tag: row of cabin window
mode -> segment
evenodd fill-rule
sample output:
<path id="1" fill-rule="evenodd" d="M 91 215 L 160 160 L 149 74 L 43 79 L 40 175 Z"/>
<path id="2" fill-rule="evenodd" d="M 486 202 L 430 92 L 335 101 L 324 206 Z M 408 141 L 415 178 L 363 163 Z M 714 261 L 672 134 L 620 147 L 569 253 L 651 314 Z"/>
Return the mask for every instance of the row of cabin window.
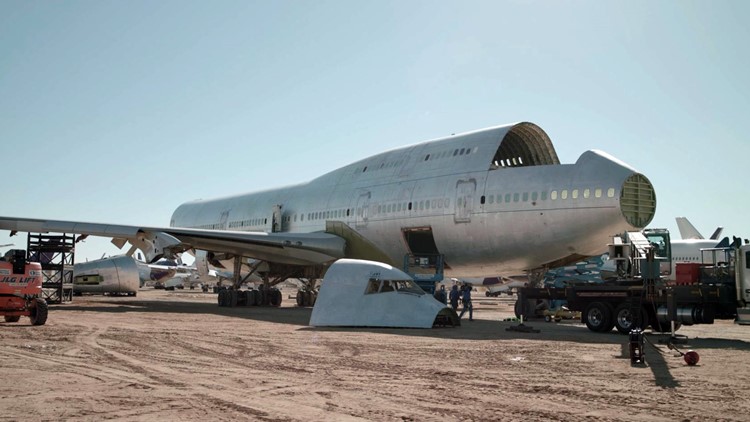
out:
<path id="1" fill-rule="evenodd" d="M 373 208 L 375 215 L 415 210 L 420 211 L 434 209 L 450 208 L 450 198 L 439 198 L 441 199 L 421 200 L 414 205 L 412 202 L 405 203 L 405 202 L 386 204 L 377 204 L 377 208 Z"/>
<path id="2" fill-rule="evenodd" d="M 403 164 L 403 160 L 397 160 L 399 161 L 395 161 L 386 163 L 381 163 L 376 169 L 375 167 L 371 168 L 368 166 L 363 167 L 360 171 L 360 168 L 357 168 L 353 171 L 356 173 L 363 173 L 367 171 L 369 167 L 371 171 L 375 171 L 384 169 L 388 169 L 400 166 Z"/>
<path id="3" fill-rule="evenodd" d="M 530 196 L 532 201 L 543 200 L 547 200 L 547 191 L 540 192 L 542 193 L 533 192 L 529 194 L 528 192 L 510 194 L 506 193 L 503 199 L 503 194 L 482 196 L 480 200 L 481 204 L 489 203 L 490 204 L 496 203 L 524 202 L 528 201 Z M 558 197 L 558 190 L 551 190 L 548 197 L 553 201 L 558 199 L 565 200 L 569 198 L 569 190 L 561 190 Z M 577 188 L 570 191 L 570 199 L 578 199 L 581 192 Z M 586 188 L 582 192 L 582 197 L 588 200 L 591 196 L 591 189 Z M 604 195 L 602 189 L 596 188 L 593 194 L 595 198 L 600 198 Z M 612 198 L 615 194 L 615 189 L 610 187 L 607 191 L 607 197 Z"/>
<path id="4" fill-rule="evenodd" d="M 230 222 L 228 228 L 236 228 L 256 226 L 263 225 L 267 224 L 268 218 L 254 218 L 256 219 L 251 219 L 238 221 Z"/>
<path id="5" fill-rule="evenodd" d="M 529 198 L 533 201 L 542 200 L 547 200 L 547 191 L 539 192 L 510 193 L 502 194 L 482 196 L 480 200 L 481 204 L 492 203 L 528 202 Z M 339 209 L 307 213 L 307 220 L 317 220 L 333 218 L 341 218 L 350 216 L 350 209 Z M 413 209 L 412 201 L 407 203 L 377 204 L 376 214 L 384 214 L 396 212 L 409 211 Z M 433 209 L 450 208 L 450 198 L 421 200 L 416 207 L 418 211 Z M 229 223 L 229 228 L 234 228 L 263 225 L 267 224 L 267 218 L 258 218 L 254 219 L 233 222 Z M 203 229 L 219 229 L 224 228 L 219 224 L 210 224 L 196 227 Z M 559 199 L 564 200 L 569 199 L 568 190 L 562 190 L 559 195 Z M 571 199 L 579 199 L 579 189 L 570 190 Z M 602 198 L 603 190 L 597 187 L 594 191 L 594 198 Z M 591 190 L 587 188 L 582 191 L 583 199 L 591 198 Z M 551 200 L 558 199 L 558 190 L 553 190 L 548 194 Z M 607 191 L 607 197 L 613 198 L 616 190 L 610 187 Z M 292 217 L 288 216 L 283 218 L 285 222 L 292 222 Z M 300 214 L 299 221 L 305 221 L 305 214 Z M 297 223 L 297 214 L 293 215 L 293 221 Z M 362 211 L 360 208 L 357 212 L 361 215 Z"/>
<path id="6" fill-rule="evenodd" d="M 423 161 L 436 160 L 442 159 L 444 158 L 468 155 L 472 153 L 476 153 L 478 151 L 478 147 L 474 147 L 473 150 L 470 148 L 463 148 L 451 150 L 446 150 L 436 154 L 426 154 Z"/>
<path id="7" fill-rule="evenodd" d="M 423 161 L 435 160 L 447 158 L 467 155 L 478 152 L 478 147 L 474 147 L 473 149 L 469 148 L 463 148 L 451 150 L 447 150 L 434 154 L 426 154 Z M 391 168 L 400 166 L 403 164 L 403 160 L 396 161 L 385 163 L 381 163 L 377 168 L 368 166 L 361 168 L 355 168 L 354 173 L 364 173 L 369 169 L 372 171 Z"/>
<path id="8" fill-rule="evenodd" d="M 323 211 L 307 213 L 307 220 L 316 220 L 334 218 L 342 218 L 350 216 L 350 209 L 339 209 L 335 210 Z M 300 221 L 305 221 L 305 214 L 300 214 Z M 297 213 L 294 216 L 294 221 L 297 222 Z"/>

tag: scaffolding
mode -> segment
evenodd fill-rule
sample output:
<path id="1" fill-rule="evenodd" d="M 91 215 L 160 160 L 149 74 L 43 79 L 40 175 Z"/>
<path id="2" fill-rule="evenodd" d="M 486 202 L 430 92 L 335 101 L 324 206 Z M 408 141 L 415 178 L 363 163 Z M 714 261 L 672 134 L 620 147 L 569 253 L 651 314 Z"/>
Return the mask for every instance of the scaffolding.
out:
<path id="1" fill-rule="evenodd" d="M 49 303 L 60 303 L 72 301 L 73 293 L 73 278 L 74 256 L 75 236 L 66 234 L 56 235 L 37 233 L 28 233 L 28 239 L 27 248 L 29 261 L 41 263 L 43 276 L 42 293 L 43 298 Z"/>

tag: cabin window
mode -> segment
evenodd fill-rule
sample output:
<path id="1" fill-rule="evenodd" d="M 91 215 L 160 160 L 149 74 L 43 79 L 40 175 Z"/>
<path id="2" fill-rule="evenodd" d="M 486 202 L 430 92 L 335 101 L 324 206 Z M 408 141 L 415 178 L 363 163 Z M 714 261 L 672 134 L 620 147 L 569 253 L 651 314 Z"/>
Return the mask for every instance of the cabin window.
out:
<path id="1" fill-rule="evenodd" d="M 367 166 L 365 166 L 362 172 L 364 172 L 362 173 L 366 172 L 367 168 Z"/>
<path id="2" fill-rule="evenodd" d="M 602 189 L 598 188 L 596 189 L 595 190 L 595 197 L 597 198 L 601 198 L 602 194 Z"/>
<path id="3" fill-rule="evenodd" d="M 527 202 L 529 197 L 529 196 L 528 192 L 524 192 L 523 195 L 523 202 Z"/>
<path id="4" fill-rule="evenodd" d="M 417 285 L 411 280 L 392 280 L 395 290 L 401 292 L 410 293 L 420 295 L 420 296 L 425 294 L 425 291 Z"/>
<path id="5" fill-rule="evenodd" d="M 583 196 L 586 200 L 587 199 L 590 197 L 590 189 L 585 189 L 583 192 Z"/>
<path id="6" fill-rule="evenodd" d="M 615 189 L 613 188 L 609 188 L 607 194 L 609 198 L 613 198 L 615 193 Z"/>
<path id="7" fill-rule="evenodd" d="M 408 210 L 411 211 L 412 209 L 412 202 L 409 202 L 408 205 Z"/>
<path id="8" fill-rule="evenodd" d="M 427 154 L 425 157 L 424 161 L 428 161 L 430 157 L 430 154 Z"/>
<path id="9" fill-rule="evenodd" d="M 482 195 L 480 198 L 480 204 L 484 205 L 486 201 L 486 199 L 485 195 Z"/>
<path id="10" fill-rule="evenodd" d="M 513 196 L 513 202 L 518 202 L 520 198 L 520 197 L 519 193 L 514 193 Z"/>
<path id="11" fill-rule="evenodd" d="M 488 199 L 489 200 L 489 204 L 494 204 L 495 200 L 495 196 L 494 195 L 490 195 Z"/>
<path id="12" fill-rule="evenodd" d="M 382 286 L 380 290 L 381 293 L 385 292 L 394 291 L 394 288 L 391 281 L 389 280 L 385 280 L 382 282 Z"/>
<path id="13" fill-rule="evenodd" d="M 370 279 L 368 282 L 365 294 L 373 294 L 378 292 L 380 287 L 380 280 L 374 279 Z"/>
<path id="14" fill-rule="evenodd" d="M 444 201 L 444 206 L 445 208 L 449 208 L 450 204 L 450 199 L 446 198 Z"/>
<path id="15" fill-rule="evenodd" d="M 457 157 L 457 155 L 459 151 L 458 149 L 455 149 L 453 153 L 454 158 L 456 155 Z"/>
<path id="16" fill-rule="evenodd" d="M 556 190 L 552 190 L 550 196 L 552 201 L 553 200 L 557 200 L 558 194 Z"/>
<path id="17" fill-rule="evenodd" d="M 425 209 L 429 210 L 430 208 L 430 202 L 431 201 L 427 200 L 425 202 Z"/>
<path id="18" fill-rule="evenodd" d="M 562 190 L 561 194 L 561 198 L 562 200 L 566 200 L 568 197 L 568 191 L 566 190 Z"/>
<path id="19" fill-rule="evenodd" d="M 538 198 L 538 194 L 537 192 L 533 192 L 531 197 L 532 201 L 536 201 Z"/>
<path id="20" fill-rule="evenodd" d="M 505 202 L 508 203 L 511 201 L 511 194 L 509 193 L 507 194 L 505 194 Z"/>
<path id="21" fill-rule="evenodd" d="M 578 189 L 574 189 L 572 192 L 572 199 L 577 199 L 578 197 L 579 192 Z"/>

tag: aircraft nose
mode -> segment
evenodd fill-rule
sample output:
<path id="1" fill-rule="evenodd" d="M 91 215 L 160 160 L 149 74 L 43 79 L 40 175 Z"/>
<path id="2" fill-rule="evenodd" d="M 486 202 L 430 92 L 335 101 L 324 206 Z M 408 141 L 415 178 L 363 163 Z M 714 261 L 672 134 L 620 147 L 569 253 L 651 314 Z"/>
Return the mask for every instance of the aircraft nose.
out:
<path id="1" fill-rule="evenodd" d="M 636 228 L 640 229 L 646 227 L 652 220 L 655 214 L 656 206 L 656 195 L 652 184 L 645 176 L 639 173 L 634 173 L 625 180 L 621 188 L 620 201 L 620 206 L 621 212 L 627 223 Z"/>

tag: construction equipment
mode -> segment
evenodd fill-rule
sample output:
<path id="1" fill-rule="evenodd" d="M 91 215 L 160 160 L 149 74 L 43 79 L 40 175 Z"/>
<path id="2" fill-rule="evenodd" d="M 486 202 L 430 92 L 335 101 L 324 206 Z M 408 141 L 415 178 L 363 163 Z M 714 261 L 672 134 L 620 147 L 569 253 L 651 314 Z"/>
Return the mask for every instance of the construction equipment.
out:
<path id="1" fill-rule="evenodd" d="M 542 316 L 539 310 L 524 304 L 538 300 L 565 300 L 569 309 L 582 312 L 581 321 L 593 332 L 609 332 L 614 327 L 623 334 L 629 334 L 633 328 L 644 329 L 649 326 L 656 332 L 674 332 L 680 325 L 711 324 L 717 319 L 734 319 L 737 324 L 750 324 L 750 245 L 742 245 L 738 237 L 730 246 L 703 250 L 703 262 L 681 272 L 682 265 L 678 265 L 678 275 L 676 283 L 667 283 L 660 277 L 671 272 L 671 258 L 669 234 L 667 230 L 651 229 L 640 232 L 630 232 L 615 237 L 610 247 L 610 261 L 615 265 L 610 269 L 611 277 L 605 277 L 602 270 L 603 283 L 570 285 L 564 287 L 520 288 L 516 311 L 517 315 L 532 316 Z"/>
<path id="2" fill-rule="evenodd" d="M 0 261 L 0 313 L 4 316 L 5 322 L 18 322 L 21 316 L 28 316 L 34 326 L 45 325 L 48 315 L 48 306 L 46 301 L 41 297 L 43 277 L 41 264 L 27 261 L 26 250 L 9 250 Z"/>

